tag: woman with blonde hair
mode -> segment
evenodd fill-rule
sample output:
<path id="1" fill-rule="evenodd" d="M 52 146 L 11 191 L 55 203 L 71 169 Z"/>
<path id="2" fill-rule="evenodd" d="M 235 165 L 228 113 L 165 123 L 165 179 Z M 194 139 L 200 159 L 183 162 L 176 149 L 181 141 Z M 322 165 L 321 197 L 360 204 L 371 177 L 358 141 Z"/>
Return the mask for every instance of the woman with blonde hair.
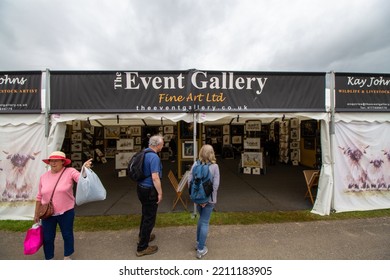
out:
<path id="1" fill-rule="evenodd" d="M 202 146 L 199 152 L 199 159 L 193 165 L 190 172 L 188 181 L 189 185 L 193 178 L 192 174 L 194 167 L 198 164 L 209 164 L 209 172 L 210 170 L 213 186 L 213 190 L 207 203 L 196 204 L 197 211 L 199 214 L 199 219 L 197 224 L 196 241 L 197 258 L 200 259 L 207 254 L 208 250 L 206 246 L 206 241 L 208 233 L 209 227 L 209 223 L 211 216 L 213 210 L 217 201 L 217 192 L 219 187 L 220 181 L 220 176 L 219 167 L 217 163 L 213 147 L 207 144 Z"/>

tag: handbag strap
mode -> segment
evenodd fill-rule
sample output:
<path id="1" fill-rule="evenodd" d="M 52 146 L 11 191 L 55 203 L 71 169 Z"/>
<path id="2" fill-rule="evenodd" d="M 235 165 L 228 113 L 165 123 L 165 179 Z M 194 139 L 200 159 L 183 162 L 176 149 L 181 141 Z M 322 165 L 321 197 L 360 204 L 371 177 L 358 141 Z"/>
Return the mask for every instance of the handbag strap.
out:
<path id="1" fill-rule="evenodd" d="M 54 194 L 54 192 L 60 179 L 62 176 L 66 168 L 65 166 L 59 177 L 56 183 L 50 198 L 50 202 L 51 202 Z"/>

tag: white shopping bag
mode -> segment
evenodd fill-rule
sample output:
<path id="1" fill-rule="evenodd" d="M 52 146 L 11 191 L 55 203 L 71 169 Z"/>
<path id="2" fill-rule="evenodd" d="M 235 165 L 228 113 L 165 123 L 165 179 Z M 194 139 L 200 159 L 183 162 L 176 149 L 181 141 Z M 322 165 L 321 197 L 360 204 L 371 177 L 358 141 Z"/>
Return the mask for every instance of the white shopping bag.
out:
<path id="1" fill-rule="evenodd" d="M 83 167 L 80 174 L 79 180 L 77 184 L 76 193 L 76 204 L 81 205 L 89 202 L 105 200 L 106 198 L 106 190 L 101 182 L 99 178 L 91 169 Z"/>

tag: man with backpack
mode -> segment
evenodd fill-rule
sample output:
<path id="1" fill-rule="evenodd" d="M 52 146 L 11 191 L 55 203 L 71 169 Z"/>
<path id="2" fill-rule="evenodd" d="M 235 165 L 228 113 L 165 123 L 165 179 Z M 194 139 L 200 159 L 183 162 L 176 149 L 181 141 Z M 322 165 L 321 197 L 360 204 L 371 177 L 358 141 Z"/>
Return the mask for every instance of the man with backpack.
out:
<path id="1" fill-rule="evenodd" d="M 155 135 L 150 138 L 149 143 L 149 147 L 145 149 L 148 151 L 144 154 L 143 163 L 143 172 L 146 178 L 137 180 L 137 194 L 142 206 L 142 213 L 139 234 L 139 238 L 136 255 L 139 257 L 156 253 L 158 250 L 158 245 L 149 246 L 149 242 L 154 241 L 155 236 L 152 232 L 155 225 L 158 205 L 162 200 L 162 188 L 161 184 L 162 170 L 162 166 L 161 161 L 157 153 L 160 152 L 164 144 L 163 137 L 159 135 Z"/>
<path id="2" fill-rule="evenodd" d="M 216 163 L 216 159 L 213 147 L 207 144 L 202 146 L 199 152 L 199 158 L 193 165 L 190 172 L 188 182 L 190 190 L 190 196 L 194 203 L 196 203 L 196 207 L 199 214 L 199 219 L 197 224 L 196 241 L 196 257 L 200 259 L 207 254 L 208 250 L 206 243 L 211 215 L 217 201 L 217 193 L 220 182 L 220 176 L 219 167 Z"/>

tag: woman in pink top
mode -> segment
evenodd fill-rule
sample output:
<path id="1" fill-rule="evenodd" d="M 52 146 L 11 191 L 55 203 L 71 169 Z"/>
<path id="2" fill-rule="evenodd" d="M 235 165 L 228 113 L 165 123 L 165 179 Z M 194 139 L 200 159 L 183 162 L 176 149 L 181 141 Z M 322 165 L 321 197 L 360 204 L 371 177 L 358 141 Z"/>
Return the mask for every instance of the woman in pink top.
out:
<path id="1" fill-rule="evenodd" d="M 79 181 L 80 172 L 72 167 L 67 167 L 71 162 L 62 151 L 54 151 L 48 158 L 43 160 L 45 163 L 50 165 L 50 170 L 41 175 L 38 191 L 36 198 L 36 205 L 34 219 L 35 222 L 39 222 L 38 210 L 40 205 L 48 203 L 54 190 L 52 201 L 54 208 L 54 215 L 42 221 L 43 232 L 44 240 L 43 244 L 45 259 L 49 260 L 54 258 L 54 243 L 56 234 L 57 224 L 59 225 L 64 242 L 64 259 L 71 259 L 70 257 L 74 252 L 74 237 L 73 228 L 75 213 L 74 208 L 75 202 L 75 198 L 73 194 L 73 183 Z M 89 168 L 91 167 L 92 159 L 88 159 L 82 166 Z M 56 183 L 57 185 L 54 191 Z"/>

